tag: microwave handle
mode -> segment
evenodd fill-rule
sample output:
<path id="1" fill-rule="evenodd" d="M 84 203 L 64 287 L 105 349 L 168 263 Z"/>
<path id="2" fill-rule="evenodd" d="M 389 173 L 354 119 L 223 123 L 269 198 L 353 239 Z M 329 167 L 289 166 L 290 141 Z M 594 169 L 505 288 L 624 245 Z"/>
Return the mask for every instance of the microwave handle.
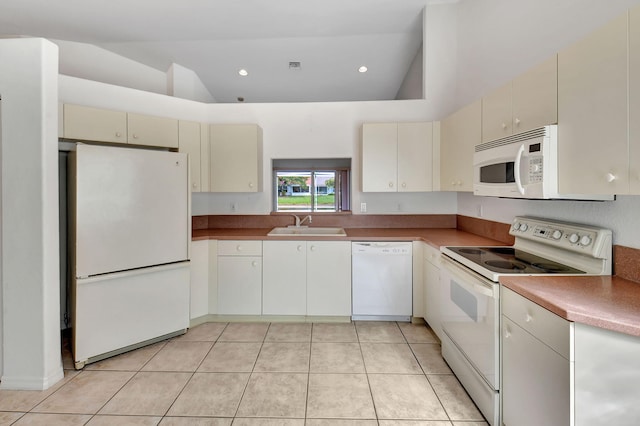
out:
<path id="1" fill-rule="evenodd" d="M 520 147 L 516 155 L 514 166 L 515 183 L 519 193 L 523 196 L 525 193 L 524 188 L 521 181 L 520 172 L 521 162 L 525 147 L 523 143 Z"/>

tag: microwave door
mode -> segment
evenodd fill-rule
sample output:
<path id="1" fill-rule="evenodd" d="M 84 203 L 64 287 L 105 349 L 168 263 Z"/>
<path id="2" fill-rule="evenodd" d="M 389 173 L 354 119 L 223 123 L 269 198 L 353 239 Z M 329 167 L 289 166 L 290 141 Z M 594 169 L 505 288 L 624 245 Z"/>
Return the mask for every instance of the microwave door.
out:
<path id="1" fill-rule="evenodd" d="M 474 195 L 523 198 L 523 194 L 518 189 L 517 181 L 519 181 L 521 186 L 523 181 L 520 169 L 523 169 L 516 162 L 520 149 L 524 150 L 521 144 L 512 144 L 474 153 Z M 522 164 L 522 154 L 520 154 L 520 161 Z"/>

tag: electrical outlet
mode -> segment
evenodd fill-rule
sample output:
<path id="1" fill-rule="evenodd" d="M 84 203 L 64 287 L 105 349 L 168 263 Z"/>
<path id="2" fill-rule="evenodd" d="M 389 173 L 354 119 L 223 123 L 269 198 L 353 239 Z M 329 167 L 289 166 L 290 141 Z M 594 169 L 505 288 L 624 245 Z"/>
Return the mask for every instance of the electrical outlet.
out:
<path id="1" fill-rule="evenodd" d="M 367 204 L 364 202 L 361 203 L 360 211 L 363 213 L 365 213 L 367 210 Z"/>
<path id="2" fill-rule="evenodd" d="M 482 217 L 483 215 L 483 208 L 482 204 L 478 204 L 477 207 L 477 217 Z"/>
<path id="3" fill-rule="evenodd" d="M 236 203 L 231 203 L 231 211 L 234 212 L 237 210 L 237 206 Z"/>

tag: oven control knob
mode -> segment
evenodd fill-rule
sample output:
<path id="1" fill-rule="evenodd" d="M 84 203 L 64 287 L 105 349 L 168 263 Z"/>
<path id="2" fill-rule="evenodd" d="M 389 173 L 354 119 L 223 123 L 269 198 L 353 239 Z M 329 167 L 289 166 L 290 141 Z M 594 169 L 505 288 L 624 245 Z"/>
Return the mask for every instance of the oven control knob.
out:
<path id="1" fill-rule="evenodd" d="M 558 230 L 555 230 L 552 234 L 552 238 L 556 240 L 558 240 L 560 239 L 562 235 L 562 231 Z"/>
<path id="2" fill-rule="evenodd" d="M 529 226 L 525 223 L 521 223 L 519 227 L 520 231 L 524 232 L 527 231 L 528 227 Z"/>
<path id="3" fill-rule="evenodd" d="M 578 242 L 580 239 L 580 237 L 576 234 L 574 233 L 570 235 L 569 238 L 570 243 L 574 244 Z"/>
<path id="4" fill-rule="evenodd" d="M 592 241 L 590 237 L 587 235 L 585 235 L 581 237 L 580 241 L 580 245 L 584 246 L 588 246 L 591 242 Z"/>

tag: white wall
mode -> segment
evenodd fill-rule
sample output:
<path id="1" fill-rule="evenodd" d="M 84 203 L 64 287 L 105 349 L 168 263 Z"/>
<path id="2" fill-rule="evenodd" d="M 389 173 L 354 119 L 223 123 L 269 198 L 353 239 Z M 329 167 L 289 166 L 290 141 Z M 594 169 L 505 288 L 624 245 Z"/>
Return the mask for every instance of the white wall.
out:
<path id="1" fill-rule="evenodd" d="M 417 99 L 424 99 L 424 94 L 423 85 L 424 81 L 423 74 L 423 44 L 421 44 L 407 72 L 395 98 L 396 100 Z"/>
<path id="2" fill-rule="evenodd" d="M 90 44 L 59 40 L 53 40 L 59 46 L 59 72 L 66 75 L 83 78 L 126 87 L 138 89 L 161 94 L 167 94 L 167 77 L 166 73 L 101 48 Z"/>
<path id="3" fill-rule="evenodd" d="M 10 389 L 46 389 L 63 377 L 59 323 L 59 296 L 58 165 L 57 127 L 58 95 L 58 49 L 53 43 L 40 39 L 8 39 L 0 41 L 0 95 L 2 99 L 1 133 L 2 149 L 2 278 L 3 304 L 2 308 L 3 366 L 0 387 Z"/>
<path id="4" fill-rule="evenodd" d="M 458 79 L 457 77 L 456 109 L 479 98 L 492 89 L 499 86 L 554 54 L 605 23 L 618 16 L 633 5 L 640 4 L 640 0 L 534 0 L 524 1 L 502 0 L 463 0 L 458 4 L 457 23 L 457 38 L 458 42 L 457 59 Z"/>
<path id="5" fill-rule="evenodd" d="M 167 72 L 167 94 L 171 96 L 207 103 L 212 103 L 216 102 L 211 94 L 194 71 L 173 62 Z"/>
<path id="6" fill-rule="evenodd" d="M 598 202 L 594 201 L 536 200 L 521 200 L 474 196 L 472 193 L 458 193 L 458 214 L 475 217 L 479 217 L 479 208 L 482 212 L 482 218 L 504 223 L 511 223 L 514 217 L 518 215 L 526 215 L 587 224 L 612 229 L 614 244 L 640 248 L 640 223 L 638 213 L 640 209 L 640 196 L 617 196 L 615 201 Z"/>

